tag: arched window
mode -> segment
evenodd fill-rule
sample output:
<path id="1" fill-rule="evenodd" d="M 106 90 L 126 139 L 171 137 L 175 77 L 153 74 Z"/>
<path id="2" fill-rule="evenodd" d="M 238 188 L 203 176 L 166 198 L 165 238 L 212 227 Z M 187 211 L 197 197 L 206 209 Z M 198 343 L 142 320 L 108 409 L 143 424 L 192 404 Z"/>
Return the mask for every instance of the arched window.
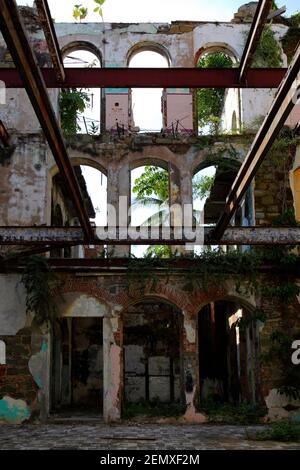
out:
<path id="1" fill-rule="evenodd" d="M 238 90 L 215 88 L 204 88 L 197 90 L 197 100 L 198 122 L 199 134 L 217 134 L 223 131 L 228 132 L 232 132 L 232 112 L 239 113 L 239 94 Z M 233 55 L 228 53 L 227 49 L 214 47 L 203 51 L 198 55 L 196 66 L 200 68 L 231 68 L 236 65 L 236 61 Z"/>
<path id="2" fill-rule="evenodd" d="M 0 340 L 0 365 L 5 365 L 6 363 L 6 343 L 5 345 L 4 341 Z"/>
<path id="3" fill-rule="evenodd" d="M 163 96 L 163 90 L 154 88 L 155 89 L 138 88 L 140 89 L 132 89 L 131 94 L 133 117 L 132 127 L 138 127 L 141 132 L 160 132 L 163 126 L 162 102 Z M 162 54 L 149 50 L 143 50 L 142 52 L 138 52 L 129 59 L 129 67 L 141 68 L 139 67 L 168 68 L 168 61 Z"/>
<path id="4" fill-rule="evenodd" d="M 168 226 L 170 223 L 169 198 L 169 172 L 166 165 L 159 166 L 153 162 L 149 165 L 135 167 L 131 172 L 131 226 L 146 226 L 150 225 L 155 226 L 163 225 Z M 135 256 L 142 256 L 146 253 L 151 254 L 159 254 L 165 256 L 170 255 L 170 248 L 165 246 L 135 246 L 131 246 L 132 252 Z"/>
<path id="5" fill-rule="evenodd" d="M 78 163 L 73 166 L 76 175 L 87 212 L 92 224 L 96 226 L 106 226 L 107 222 L 107 177 L 97 166 L 93 167 L 89 164 L 82 164 Z M 52 179 L 52 204 L 51 225 L 59 227 L 68 226 L 74 226 L 76 221 L 77 215 L 69 201 L 68 197 L 65 191 L 65 185 L 59 172 Z M 78 247 L 68 248 L 64 249 L 56 248 L 51 251 L 51 257 L 95 257 L 103 254 L 103 246 L 85 247 L 85 249 Z"/>
<path id="6" fill-rule="evenodd" d="M 77 133 L 96 135 L 101 132 L 101 112 L 102 92 L 100 88 L 90 89 L 70 89 L 61 89 L 60 100 L 61 123 L 63 131 L 68 135 L 73 135 Z M 83 68 L 92 67 L 101 68 L 101 62 L 99 56 L 92 52 L 91 46 L 74 46 L 67 47 L 63 50 L 64 60 L 64 66 L 67 68 Z"/>
<path id="7" fill-rule="evenodd" d="M 237 122 L 237 116 L 236 111 L 233 111 L 232 116 L 232 120 L 231 129 L 232 133 L 236 133 L 238 129 Z"/>

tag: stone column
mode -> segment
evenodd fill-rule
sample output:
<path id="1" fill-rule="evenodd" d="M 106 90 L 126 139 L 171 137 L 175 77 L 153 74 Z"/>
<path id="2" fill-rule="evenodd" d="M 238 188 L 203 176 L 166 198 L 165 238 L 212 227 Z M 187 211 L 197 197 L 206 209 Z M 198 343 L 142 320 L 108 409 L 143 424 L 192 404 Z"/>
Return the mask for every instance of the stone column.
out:
<path id="1" fill-rule="evenodd" d="M 171 215 L 170 223 L 175 226 L 182 227 L 182 229 L 185 219 L 184 214 L 188 215 L 188 210 L 190 211 L 192 217 L 192 177 L 190 171 L 181 169 L 179 170 L 171 164 L 169 166 L 169 179 L 170 183 L 169 187 L 170 199 L 170 205 L 173 206 L 173 205 L 177 206 L 179 210 L 175 210 Z M 174 251 L 184 254 L 186 252 L 184 244 L 183 246 L 174 246 Z M 181 232 L 179 229 L 178 233 L 179 237 Z"/>
<path id="2" fill-rule="evenodd" d="M 108 168 L 107 183 L 107 202 L 115 208 L 116 218 L 116 225 L 126 228 L 130 220 L 127 217 L 130 201 L 130 174 L 129 165 L 125 164 L 121 166 L 113 164 Z M 109 246 L 109 252 L 112 257 L 125 257 L 129 255 L 130 251 L 129 245 L 120 245 L 116 246 Z M 109 213 L 108 215 L 108 222 L 110 226 Z"/>
<path id="3" fill-rule="evenodd" d="M 122 344 L 121 321 L 117 316 L 103 317 L 103 405 L 104 421 L 107 423 L 119 421 L 121 418 L 122 393 L 123 383 L 123 363 Z"/>
<path id="4" fill-rule="evenodd" d="M 206 417 L 196 411 L 196 407 L 199 401 L 199 370 L 197 342 L 197 322 L 195 318 L 185 312 L 184 313 L 183 335 L 182 348 L 182 360 L 185 398 L 186 402 L 186 410 L 185 414 L 182 418 L 182 421 L 190 423 L 202 423 L 206 421 Z"/>

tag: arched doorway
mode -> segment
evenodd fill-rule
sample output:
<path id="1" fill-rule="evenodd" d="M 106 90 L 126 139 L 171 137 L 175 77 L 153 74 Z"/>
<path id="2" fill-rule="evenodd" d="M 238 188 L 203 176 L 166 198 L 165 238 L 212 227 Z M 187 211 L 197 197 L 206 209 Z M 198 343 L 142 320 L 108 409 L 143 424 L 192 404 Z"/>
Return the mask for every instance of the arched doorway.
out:
<path id="1" fill-rule="evenodd" d="M 123 315 L 124 340 L 124 378 L 125 388 L 124 393 L 125 403 L 148 403 L 173 404 L 182 402 L 183 386 L 182 373 L 182 346 L 181 342 L 183 323 L 183 317 L 181 311 L 173 305 L 163 301 L 149 298 L 130 306 Z"/>
<path id="2" fill-rule="evenodd" d="M 198 315 L 199 374 L 200 380 L 200 395 L 202 400 L 217 403 L 255 403 L 259 401 L 259 332 L 258 323 L 249 309 L 236 300 L 221 300 L 223 301 L 212 302 L 203 307 Z"/>

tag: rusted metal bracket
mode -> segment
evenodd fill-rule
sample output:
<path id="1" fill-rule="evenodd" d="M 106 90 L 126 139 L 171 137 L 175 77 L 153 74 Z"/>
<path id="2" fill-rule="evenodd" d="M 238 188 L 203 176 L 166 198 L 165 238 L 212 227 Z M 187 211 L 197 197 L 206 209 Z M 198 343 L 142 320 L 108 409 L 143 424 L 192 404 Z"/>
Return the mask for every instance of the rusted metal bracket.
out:
<path id="1" fill-rule="evenodd" d="M 4 0 L 0 0 L 0 27 L 4 38 L 22 78 L 23 83 L 47 140 L 66 186 L 70 199 L 73 203 L 82 227 L 87 240 L 93 239 L 93 230 L 84 203 L 76 176 L 68 155 L 62 134 L 57 120 L 42 76 L 33 53 L 15 1 Z"/>
<path id="2" fill-rule="evenodd" d="M 272 0 L 259 0 L 253 21 L 250 30 L 245 47 L 241 60 L 239 70 L 239 81 L 242 82 L 248 81 L 248 72 L 251 66 L 254 54 L 256 50 L 258 45 L 273 2 Z"/>
<path id="3" fill-rule="evenodd" d="M 229 193 L 224 210 L 213 233 L 213 237 L 216 241 L 221 239 L 241 201 L 263 161 L 292 110 L 297 103 L 300 91 L 300 46 L 299 46 L 288 71 L 278 91 L 272 106 L 254 140 L 249 152 L 242 165 Z"/>
<path id="4" fill-rule="evenodd" d="M 51 14 L 47 0 L 35 0 L 36 5 L 40 21 L 43 28 L 46 40 L 55 72 L 56 73 L 57 81 L 60 83 L 64 82 L 65 78 L 65 73 L 62 55 L 61 52 Z"/>
<path id="5" fill-rule="evenodd" d="M 95 238 L 90 241 L 93 245 L 158 245 L 162 244 L 169 245 L 203 244 L 208 245 L 217 242 L 213 237 L 213 229 L 209 227 L 186 227 L 182 230 L 178 227 L 125 227 L 119 228 L 95 227 Z M 0 245 L 28 246 L 43 247 L 47 248 L 74 245 L 85 245 L 86 242 L 83 231 L 80 227 L 18 227 L 0 227 Z M 300 244 L 300 227 L 229 227 L 218 242 L 222 245 L 289 245 Z"/>

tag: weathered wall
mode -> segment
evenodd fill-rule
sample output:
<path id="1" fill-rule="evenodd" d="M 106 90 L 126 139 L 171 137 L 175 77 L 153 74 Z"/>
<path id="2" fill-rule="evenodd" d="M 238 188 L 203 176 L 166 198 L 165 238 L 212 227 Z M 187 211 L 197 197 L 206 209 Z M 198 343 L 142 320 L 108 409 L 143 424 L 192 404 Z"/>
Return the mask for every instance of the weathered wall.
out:
<path id="1" fill-rule="evenodd" d="M 131 24 L 113 23 L 54 23 L 59 43 L 64 54 L 75 49 L 86 49 L 97 55 L 101 61 L 102 67 L 127 67 L 131 58 L 138 52 L 148 50 L 157 52 L 164 56 L 171 67 L 194 67 L 200 55 L 208 51 L 221 50 L 228 53 L 236 62 L 241 58 L 250 24 L 199 22 L 174 22 L 170 24 L 164 23 L 135 23 Z M 3 121 L 7 123 L 7 128 L 16 128 L 26 132 L 35 132 L 40 128 L 25 92 L 21 90 L 7 90 L 7 106 L 0 110 Z M 251 124 L 256 117 L 261 115 L 265 116 L 275 92 L 266 90 L 241 90 L 242 123 L 245 127 Z M 122 98 L 122 105 L 123 113 L 113 111 L 110 101 L 118 97 L 118 91 L 108 91 L 106 129 L 115 128 L 116 120 L 119 115 L 120 123 L 125 122 L 125 129 L 131 124 L 131 119 L 128 115 L 128 94 L 127 103 L 123 103 L 126 92 Z M 40 66 L 50 66 L 49 54 L 42 29 L 38 28 L 31 28 L 30 35 Z M 193 129 L 189 122 L 193 116 L 189 104 L 184 102 L 180 95 L 171 99 L 168 124 L 172 123 L 174 106 L 182 116 L 184 108 L 189 111 L 189 119 L 182 124 L 188 129 Z M 4 42 L 0 40 L 0 58 L 4 66 L 11 65 L 11 59 Z M 273 29 L 279 41 L 288 28 L 281 24 L 274 24 Z M 58 90 L 50 90 L 50 97 L 56 113 L 58 113 Z M 232 114 L 232 101 L 229 96 L 224 105 L 229 108 L 228 114 Z M 231 131 L 231 126 L 227 127 L 227 119 L 223 124 L 224 130 Z M 286 58 L 283 54 L 284 63 L 286 66 Z M 257 100 L 257 92 L 261 98 Z"/>

